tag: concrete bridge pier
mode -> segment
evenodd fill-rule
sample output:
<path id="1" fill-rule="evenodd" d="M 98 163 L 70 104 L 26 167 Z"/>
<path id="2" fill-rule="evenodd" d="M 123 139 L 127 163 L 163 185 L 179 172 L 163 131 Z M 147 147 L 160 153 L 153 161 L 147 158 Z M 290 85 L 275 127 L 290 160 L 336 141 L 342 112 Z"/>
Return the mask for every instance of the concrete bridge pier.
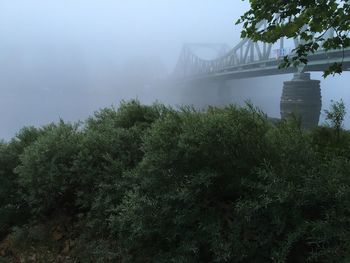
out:
<path id="1" fill-rule="evenodd" d="M 310 79 L 310 73 L 301 73 L 299 72 L 294 74 L 293 80 L 284 82 L 283 90 L 281 98 L 280 106 L 280 110 L 281 118 L 289 118 L 292 113 L 301 118 L 301 127 L 304 129 L 308 129 L 317 126 L 319 122 L 320 113 L 322 104 L 321 96 L 320 81 Z"/>

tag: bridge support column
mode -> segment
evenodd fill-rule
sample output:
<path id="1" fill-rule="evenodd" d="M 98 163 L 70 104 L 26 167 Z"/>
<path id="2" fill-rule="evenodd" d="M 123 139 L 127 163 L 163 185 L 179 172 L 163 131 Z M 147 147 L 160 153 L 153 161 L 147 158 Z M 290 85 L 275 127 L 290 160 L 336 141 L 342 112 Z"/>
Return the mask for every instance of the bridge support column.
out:
<path id="1" fill-rule="evenodd" d="M 310 73 L 295 73 L 293 79 L 289 81 L 284 82 L 283 90 L 280 104 L 280 108 L 281 118 L 288 118 L 293 113 L 301 118 L 301 127 L 305 129 L 314 127 L 318 125 L 322 103 L 321 97 L 320 80 L 310 80 Z"/>

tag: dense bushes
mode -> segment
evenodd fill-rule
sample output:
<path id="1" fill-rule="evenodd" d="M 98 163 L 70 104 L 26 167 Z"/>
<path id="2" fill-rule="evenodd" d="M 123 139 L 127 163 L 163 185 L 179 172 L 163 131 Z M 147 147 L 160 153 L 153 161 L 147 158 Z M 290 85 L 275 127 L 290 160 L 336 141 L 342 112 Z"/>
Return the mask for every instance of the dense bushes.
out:
<path id="1" fill-rule="evenodd" d="M 19 226 L 24 220 L 14 220 L 22 206 L 28 227 L 35 222 L 42 222 L 60 214 L 70 217 L 75 227 L 75 256 L 82 262 L 346 262 L 350 260 L 350 231 L 347 227 L 350 223 L 350 134 L 338 127 L 319 127 L 312 131 L 302 131 L 296 123 L 283 121 L 273 125 L 260 111 L 249 105 L 245 108 L 229 107 L 197 111 L 191 108 L 176 110 L 160 105 L 145 106 L 135 101 L 120 104 L 118 109 L 102 109 L 82 124 L 76 125 L 61 122 L 38 129 L 31 128 L 23 129 L 13 141 L 0 143 L 0 190 L 0 208 L 2 212 L 0 218 L 1 230 L 4 234 L 12 226 Z"/>
<path id="2" fill-rule="evenodd" d="M 133 191 L 125 199 L 116 216 L 112 218 L 113 229 L 120 239 L 126 250 L 124 254 L 130 255 L 129 262 L 145 262 L 146 258 L 151 258 L 157 262 L 170 262 L 176 258 L 178 262 L 204 262 L 225 261 L 231 258 L 232 243 L 235 233 L 230 227 L 236 201 L 246 194 L 245 190 L 241 183 L 242 179 L 249 179 L 253 174 L 254 169 L 267 154 L 267 135 L 269 124 L 265 118 L 253 110 L 241 109 L 230 107 L 223 109 L 210 109 L 206 112 L 197 112 L 188 109 L 170 114 L 165 118 L 157 122 L 149 132 L 144 144 L 145 156 L 135 173 L 140 182 L 139 187 Z"/>
<path id="3" fill-rule="evenodd" d="M 135 179 L 130 175 L 133 170 L 143 158 L 142 141 L 145 131 L 150 128 L 151 124 L 165 112 L 166 108 L 160 105 L 148 106 L 144 106 L 135 101 L 127 103 L 122 103 L 117 111 L 112 108 L 99 111 L 92 117 L 87 120 L 80 152 L 75 164 L 75 168 L 80 175 L 80 188 L 78 192 L 77 205 L 87 212 L 85 219 L 84 232 L 80 239 L 81 253 L 84 257 L 85 262 L 107 262 L 107 260 L 118 256 L 115 250 L 115 240 L 111 237 L 109 227 L 109 218 L 115 208 L 119 206 L 125 195 L 125 193 L 134 187 L 136 183 Z"/>
<path id="4" fill-rule="evenodd" d="M 78 130 L 78 126 L 65 123 L 61 121 L 57 124 L 51 124 L 45 128 L 45 133 L 29 146 L 25 148 L 24 153 L 20 156 L 21 164 L 14 170 L 18 175 L 19 184 L 24 188 L 23 195 L 32 212 L 33 216 L 46 216 L 58 210 L 66 210 L 69 214 L 73 208 L 74 199 L 78 182 L 77 174 L 73 169 L 73 164 L 76 159 L 80 149 L 81 134 Z"/>
<path id="5" fill-rule="evenodd" d="M 22 194 L 23 189 L 18 180 L 18 175 L 14 173 L 14 169 L 20 164 L 20 156 L 26 147 L 33 143 L 40 135 L 44 133 L 44 130 L 32 127 L 28 127 L 22 129 L 9 143 L 0 142 L 0 238 L 9 231 L 9 228 L 14 225 L 19 225 L 26 221 L 25 219 L 28 215 L 29 212 L 27 203 Z"/>
<path id="6" fill-rule="evenodd" d="M 142 138 L 145 132 L 156 119 L 158 119 L 162 111 L 162 106 L 144 106 L 135 101 L 121 104 L 118 110 L 112 108 L 99 111 L 92 117 L 87 120 L 85 128 L 83 131 L 84 137 L 81 143 L 81 149 L 75 163 L 75 169 L 80 176 L 80 189 L 78 202 L 81 207 L 90 209 L 97 197 L 96 192 L 101 191 L 105 195 L 105 190 L 100 189 L 106 186 L 107 188 L 114 184 L 122 184 L 123 173 L 133 168 L 139 163 L 143 156 L 143 151 L 141 150 Z M 124 191 L 130 186 L 124 184 L 117 192 Z M 120 193 L 119 200 L 124 195 Z"/>

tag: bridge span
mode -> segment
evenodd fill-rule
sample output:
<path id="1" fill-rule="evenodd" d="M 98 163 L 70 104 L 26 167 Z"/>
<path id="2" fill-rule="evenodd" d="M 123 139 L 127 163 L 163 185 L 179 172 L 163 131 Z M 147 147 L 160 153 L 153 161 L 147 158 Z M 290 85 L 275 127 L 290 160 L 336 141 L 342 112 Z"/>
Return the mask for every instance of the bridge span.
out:
<path id="1" fill-rule="evenodd" d="M 221 44 L 184 44 L 172 77 L 172 81 L 181 85 L 208 85 L 215 83 L 221 85 L 221 90 L 225 88 L 225 83 L 227 80 L 248 78 L 294 73 L 292 80 L 284 82 L 280 105 L 281 118 L 287 118 L 292 113 L 298 114 L 301 118 L 302 127 L 309 128 L 318 125 L 322 102 L 321 96 L 320 81 L 310 79 L 310 72 L 318 72 L 326 70 L 330 65 L 336 62 L 343 64 L 343 71 L 350 71 L 350 49 L 336 50 L 320 50 L 308 56 L 308 64 L 297 67 L 280 68 L 279 65 L 282 63 L 285 56 L 294 57 L 293 49 L 304 43 L 299 39 L 287 39 L 281 38 L 278 43 L 272 44 L 254 42 L 249 39 L 243 39 L 232 49 L 227 48 L 227 45 Z M 197 55 L 196 50 L 200 48 L 208 48 L 217 51 L 217 56 L 212 59 L 204 59 Z M 334 31 L 330 30 L 324 33 L 325 39 L 334 36 Z M 286 48 L 286 42 L 292 43 L 293 48 Z M 267 23 L 261 22 L 258 27 L 265 27 Z"/>
<path id="2" fill-rule="evenodd" d="M 214 81 L 249 78 L 285 74 L 297 73 L 298 71 L 305 72 L 322 72 L 328 68 L 332 64 L 336 62 L 341 62 L 343 66 L 343 71 L 350 71 L 350 49 L 344 49 L 346 50 L 319 51 L 316 53 L 309 55 L 308 60 L 308 64 L 300 68 L 293 67 L 283 68 L 279 68 L 279 66 L 283 61 L 283 57 L 274 58 L 270 58 L 263 60 L 254 61 L 243 64 L 218 66 L 213 63 L 213 65 L 209 66 L 205 69 L 198 69 L 192 68 L 191 70 L 188 66 L 184 66 L 183 71 L 180 75 L 175 75 L 174 79 L 179 82 L 191 82 Z"/>

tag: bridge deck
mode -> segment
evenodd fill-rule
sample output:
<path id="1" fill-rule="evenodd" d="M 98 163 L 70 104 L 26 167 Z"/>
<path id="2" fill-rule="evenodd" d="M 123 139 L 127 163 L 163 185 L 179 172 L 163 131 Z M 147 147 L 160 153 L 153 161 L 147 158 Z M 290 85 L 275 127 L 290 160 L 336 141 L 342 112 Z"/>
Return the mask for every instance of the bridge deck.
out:
<path id="1" fill-rule="evenodd" d="M 250 78 L 263 76 L 285 74 L 297 72 L 297 68 L 293 67 L 279 69 L 279 65 L 282 63 L 282 58 L 279 59 L 271 59 L 243 64 L 223 68 L 219 70 L 208 73 L 197 74 L 189 75 L 183 78 L 179 78 L 175 81 L 182 82 L 189 82 L 216 81 L 234 79 Z M 350 49 L 343 50 L 345 51 L 340 50 L 330 51 L 328 52 L 320 51 L 308 57 L 309 61 L 303 70 L 304 72 L 323 71 L 329 67 L 333 62 L 342 62 L 344 71 L 350 71 Z"/>

